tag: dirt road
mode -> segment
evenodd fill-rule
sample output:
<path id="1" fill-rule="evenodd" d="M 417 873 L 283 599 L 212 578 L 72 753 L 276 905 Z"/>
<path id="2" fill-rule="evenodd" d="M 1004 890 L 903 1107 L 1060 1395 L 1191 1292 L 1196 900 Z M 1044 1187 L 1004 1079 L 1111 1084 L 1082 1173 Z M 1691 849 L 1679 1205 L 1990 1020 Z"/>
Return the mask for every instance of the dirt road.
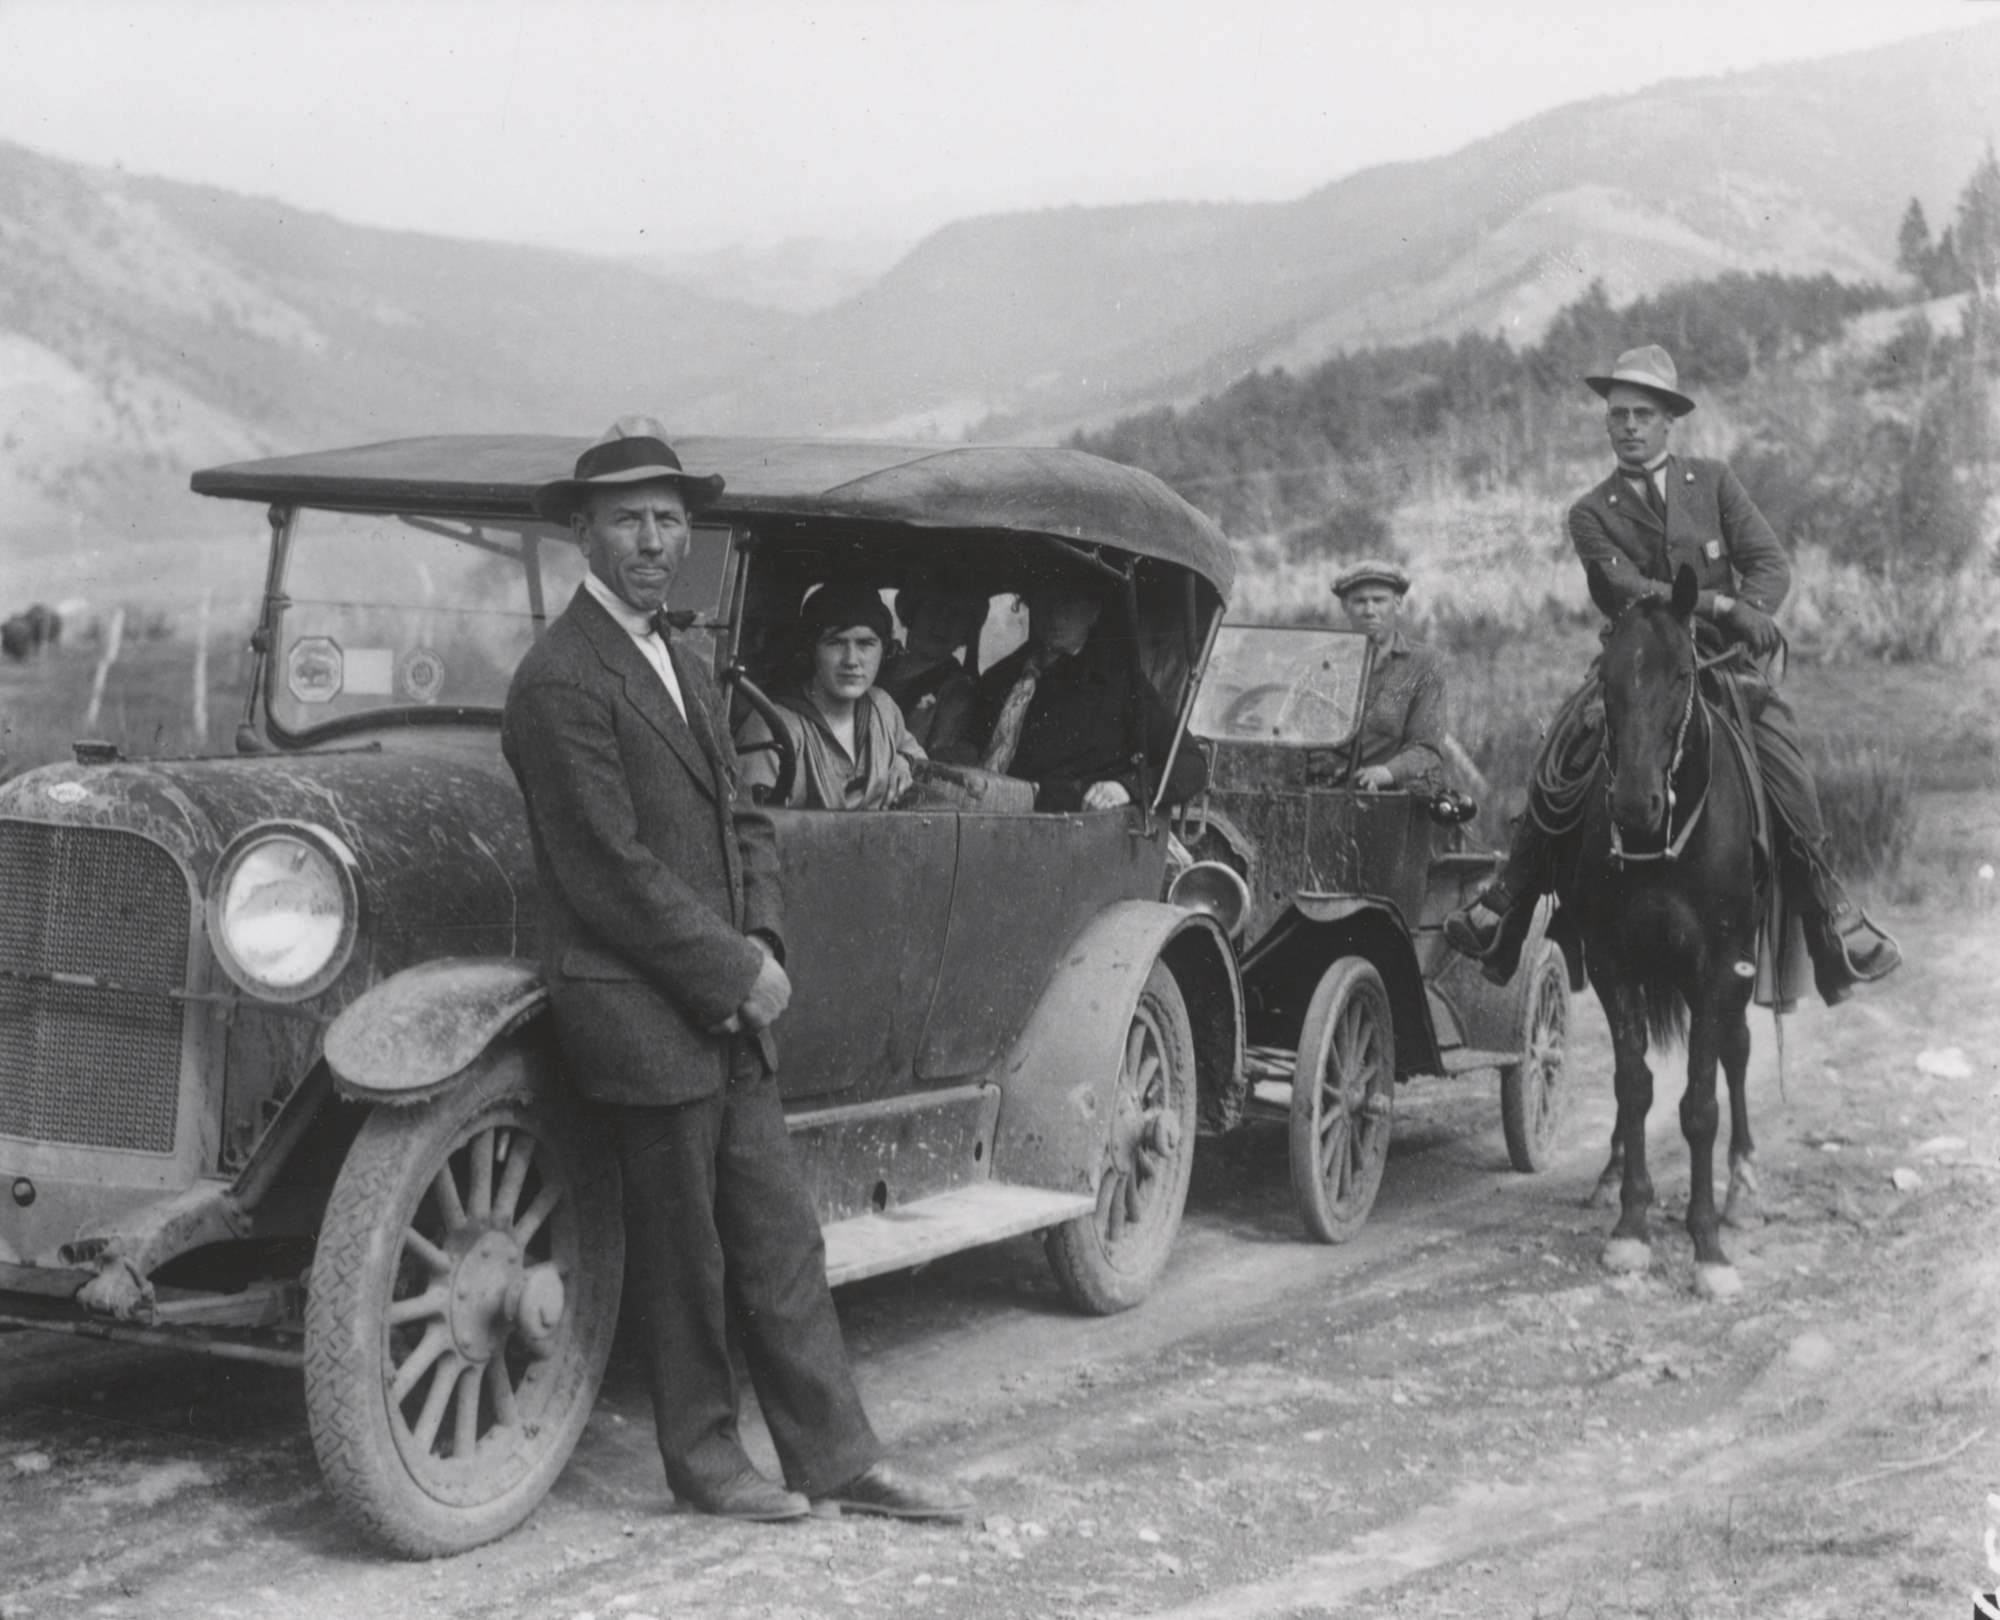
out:
<path id="1" fill-rule="evenodd" d="M 984 1522 L 960 1531 L 842 1521 L 750 1530 L 667 1511 L 642 1384 L 620 1361 L 567 1476 L 527 1527 L 498 1545 L 431 1566 L 384 1563 L 341 1531 L 318 1488 L 295 1379 L 277 1372 L 56 1340 L 0 1338 L 0 1616 L 612 1617 L 727 1616 L 1694 1616 L 1964 1615 L 1987 1576 L 1981 1537 L 2000 1520 L 2000 1343 L 1994 1211 L 2000 1190 L 2000 914 L 1977 885 L 1891 918 L 1913 958 L 1903 975 L 1834 1015 L 1813 1007 L 1787 1022 L 1786 1095 L 1780 1094 L 1769 1019 L 1758 1015 L 1752 1091 L 1769 1222 L 1728 1238 L 1747 1287 L 1741 1300 L 1704 1304 L 1691 1294 L 1676 1054 L 1656 1063 L 1654 1267 L 1645 1277 L 1610 1279 L 1596 1262 L 1611 1216 L 1578 1207 L 1599 1166 L 1611 1116 L 1608 1048 L 1594 998 L 1579 998 L 1562 1162 L 1539 1178 L 1508 1172 L 1490 1075 L 1405 1088 L 1382 1199 L 1360 1237 L 1338 1250 L 1303 1243 L 1290 1205 L 1283 1130 L 1262 1125 L 1206 1147 L 1166 1284 L 1143 1309 L 1106 1321 L 1066 1314 L 1032 1244 L 1013 1244 L 843 1292 L 841 1310 L 873 1414 L 892 1445 L 973 1485 Z"/>

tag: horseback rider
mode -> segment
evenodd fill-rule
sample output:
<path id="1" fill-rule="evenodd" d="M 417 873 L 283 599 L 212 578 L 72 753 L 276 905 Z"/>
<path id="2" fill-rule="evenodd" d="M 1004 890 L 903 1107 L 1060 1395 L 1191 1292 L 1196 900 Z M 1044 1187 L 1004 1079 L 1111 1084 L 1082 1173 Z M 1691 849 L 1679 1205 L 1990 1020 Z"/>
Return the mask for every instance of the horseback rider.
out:
<path id="1" fill-rule="evenodd" d="M 1675 363 L 1661 346 L 1647 345 L 1621 353 L 1609 374 L 1588 376 L 1583 381 L 1606 402 L 1606 425 L 1618 465 L 1569 509 L 1568 530 L 1598 607 L 1613 619 L 1636 598 L 1669 595 L 1676 568 L 1691 564 L 1701 587 L 1695 611 L 1696 639 L 1706 647 L 1740 645 L 1757 658 L 1775 651 L 1783 639 L 1773 619 L 1790 586 L 1790 565 L 1774 533 L 1725 462 L 1671 454 L 1668 443 L 1674 421 L 1695 409 L 1695 401 L 1678 390 Z M 1829 865 L 1826 832 L 1814 779 L 1802 751 L 1792 710 L 1747 657 L 1738 666 L 1753 742 L 1773 815 L 1777 863 L 1788 905 L 1802 919 L 1817 988 L 1829 1006 L 1846 999 L 1855 984 L 1882 978 L 1901 962 L 1895 942 L 1874 927 L 1847 894 Z M 1476 900 L 1446 918 L 1445 936 L 1457 949 L 1483 960 L 1485 976 L 1503 984 L 1513 977 L 1539 895 L 1554 887 L 1558 859 L 1573 859 L 1576 818 L 1551 803 L 1547 784 L 1567 776 L 1573 785 L 1601 751 L 1603 727 L 1595 667 L 1548 737 L 1505 864 Z"/>

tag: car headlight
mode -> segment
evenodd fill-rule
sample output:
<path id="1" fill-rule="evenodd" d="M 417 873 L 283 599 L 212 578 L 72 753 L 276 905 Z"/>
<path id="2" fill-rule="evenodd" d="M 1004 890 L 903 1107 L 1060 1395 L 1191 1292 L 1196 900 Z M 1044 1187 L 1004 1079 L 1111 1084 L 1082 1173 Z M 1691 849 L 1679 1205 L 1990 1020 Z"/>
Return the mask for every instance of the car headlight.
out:
<path id="1" fill-rule="evenodd" d="M 351 854 L 342 842 L 321 828 L 290 824 L 269 824 L 247 830 L 226 850 L 210 889 L 208 904 L 210 935 L 223 968 L 240 987 L 258 996 L 281 1001 L 303 1000 L 326 988 L 346 965 L 356 934 L 358 907 Z"/>

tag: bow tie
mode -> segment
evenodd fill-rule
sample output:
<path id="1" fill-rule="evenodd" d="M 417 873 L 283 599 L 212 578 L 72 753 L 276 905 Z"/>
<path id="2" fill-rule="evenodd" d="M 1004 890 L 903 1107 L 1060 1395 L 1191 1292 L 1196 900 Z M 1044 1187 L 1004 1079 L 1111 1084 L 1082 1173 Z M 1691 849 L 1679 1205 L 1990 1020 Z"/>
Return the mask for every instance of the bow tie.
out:
<path id="1" fill-rule="evenodd" d="M 670 639 L 672 632 L 687 630 L 695 624 L 699 616 L 696 610 L 688 609 L 670 610 L 663 607 L 653 613 L 650 620 L 652 630 L 664 640 Z"/>

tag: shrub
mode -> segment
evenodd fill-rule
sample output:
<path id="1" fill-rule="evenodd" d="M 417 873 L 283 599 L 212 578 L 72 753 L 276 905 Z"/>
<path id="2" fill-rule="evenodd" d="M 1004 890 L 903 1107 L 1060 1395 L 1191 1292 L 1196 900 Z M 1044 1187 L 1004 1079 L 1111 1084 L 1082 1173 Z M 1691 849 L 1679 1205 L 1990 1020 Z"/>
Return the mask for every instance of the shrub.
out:
<path id="1" fill-rule="evenodd" d="M 1914 838 L 1917 816 L 1917 773 L 1911 760 L 1900 752 L 1868 744 L 1842 743 L 1821 746 L 1815 764 L 1823 813 L 1829 836 L 1829 854 L 1836 871 L 1853 878 L 1891 878 L 1898 872 Z"/>

